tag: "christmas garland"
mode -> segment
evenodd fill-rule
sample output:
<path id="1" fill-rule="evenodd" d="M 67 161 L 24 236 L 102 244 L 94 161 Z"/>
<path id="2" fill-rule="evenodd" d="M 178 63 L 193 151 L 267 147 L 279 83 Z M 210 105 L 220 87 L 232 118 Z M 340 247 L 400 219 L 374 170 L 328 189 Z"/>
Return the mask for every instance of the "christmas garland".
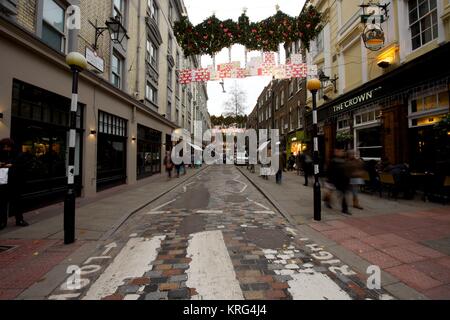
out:
<path id="1" fill-rule="evenodd" d="M 240 44 L 245 46 L 249 50 L 261 50 L 267 52 L 279 50 L 279 44 L 284 43 L 289 44 L 300 40 L 308 50 L 311 41 L 319 34 L 322 29 L 322 15 L 311 5 L 297 17 L 292 17 L 279 10 L 275 15 L 257 23 L 251 22 L 245 12 L 239 17 L 238 23 L 230 19 L 221 21 L 214 15 L 208 18 L 196 26 L 191 23 L 187 17 L 182 17 L 180 21 L 175 22 L 174 26 L 174 30 L 177 41 L 183 49 L 186 57 L 194 55 L 213 55 L 235 44 Z"/>

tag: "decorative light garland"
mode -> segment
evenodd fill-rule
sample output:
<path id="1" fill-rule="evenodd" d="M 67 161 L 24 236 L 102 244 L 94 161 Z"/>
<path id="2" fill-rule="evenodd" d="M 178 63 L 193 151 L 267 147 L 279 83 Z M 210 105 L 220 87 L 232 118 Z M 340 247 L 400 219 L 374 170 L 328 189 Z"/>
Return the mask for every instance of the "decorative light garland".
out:
<path id="1" fill-rule="evenodd" d="M 244 46 L 249 50 L 263 51 L 267 52 L 278 51 L 279 45 L 283 43 L 289 44 L 300 40 L 308 50 L 311 41 L 319 34 L 323 27 L 322 22 L 322 15 L 314 6 L 309 6 L 297 17 L 293 17 L 284 13 L 277 8 L 277 13 L 273 16 L 259 22 L 250 22 L 245 10 L 236 22 L 230 19 L 221 21 L 214 14 L 195 27 L 186 16 L 182 17 L 180 21 L 175 22 L 174 26 L 174 30 L 177 41 L 183 49 L 186 57 L 194 55 L 213 55 L 235 44 L 240 44 Z"/>

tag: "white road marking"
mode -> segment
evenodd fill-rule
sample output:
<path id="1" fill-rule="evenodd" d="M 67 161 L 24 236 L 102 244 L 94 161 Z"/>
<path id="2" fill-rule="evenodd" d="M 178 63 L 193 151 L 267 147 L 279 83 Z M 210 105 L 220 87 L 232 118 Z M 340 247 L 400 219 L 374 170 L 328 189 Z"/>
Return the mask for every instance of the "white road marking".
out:
<path id="1" fill-rule="evenodd" d="M 297 235 L 297 233 L 293 228 L 287 227 L 286 230 L 288 232 L 295 236 Z"/>
<path id="2" fill-rule="evenodd" d="M 183 186 L 184 193 L 188 192 L 187 191 L 187 187 L 190 185 L 194 184 L 196 182 L 193 182 L 189 183 Z"/>
<path id="3" fill-rule="evenodd" d="M 263 208 L 264 209 L 269 211 L 271 209 L 269 208 L 268 208 L 265 206 L 255 201 L 250 199 L 251 198 L 247 198 L 247 200 L 248 200 Z"/>
<path id="4" fill-rule="evenodd" d="M 140 295 L 134 294 L 129 294 L 125 296 L 124 299 L 125 300 L 132 300 L 134 301 L 139 299 L 140 297 Z"/>
<path id="5" fill-rule="evenodd" d="M 254 211 L 255 214 L 269 214 L 273 215 L 276 213 L 272 211 Z"/>
<path id="6" fill-rule="evenodd" d="M 243 182 L 238 180 L 240 177 L 239 175 L 237 176 L 232 180 L 239 183 L 243 185 L 244 185 L 244 188 L 238 193 L 243 193 L 248 187 L 248 185 L 247 184 Z"/>
<path id="7" fill-rule="evenodd" d="M 199 210 L 197 211 L 196 212 L 196 213 L 203 214 L 220 214 L 224 212 L 221 210 Z"/>
<path id="8" fill-rule="evenodd" d="M 165 238 L 165 236 L 158 236 L 151 239 L 139 238 L 131 238 L 113 261 L 100 276 L 97 280 L 90 288 L 83 300 L 99 300 L 107 296 L 114 294 L 119 287 L 124 284 L 124 279 L 140 277 L 151 269 L 151 263 L 156 259 L 161 243 Z"/>
<path id="9" fill-rule="evenodd" d="M 132 233 L 132 235 L 131 233 L 129 237 L 131 238 L 136 237 L 139 235 L 136 233 Z"/>
<path id="10" fill-rule="evenodd" d="M 206 300 L 244 300 L 244 298 L 229 255 L 221 231 L 209 231 L 193 234 L 187 249 L 187 257 L 191 258 L 190 268 L 187 270 L 188 278 L 186 286 L 190 288 L 195 288 L 198 293 L 193 299 Z"/>
<path id="11" fill-rule="evenodd" d="M 297 273 L 290 276 L 294 279 L 288 282 L 289 286 L 288 290 L 294 300 L 352 300 L 350 296 L 344 291 L 330 278 L 326 274 L 318 273 L 306 274 L 308 273 Z"/>
<path id="12" fill-rule="evenodd" d="M 145 215 L 154 215 L 165 214 L 172 213 L 169 211 L 152 211 L 144 214 Z"/>
<path id="13" fill-rule="evenodd" d="M 91 257 L 87 260 L 86 261 L 85 263 L 84 261 L 84 265 L 89 265 L 92 261 L 96 260 L 107 259 L 111 259 L 111 256 L 98 256 L 96 257 Z"/>
<path id="14" fill-rule="evenodd" d="M 151 210 L 150 212 L 155 212 L 164 207 L 176 201 L 176 199 L 174 199 L 157 207 Z"/>
<path id="15" fill-rule="evenodd" d="M 105 246 L 106 250 L 102 253 L 102 256 L 105 256 L 107 254 L 113 249 L 117 247 L 117 244 L 114 242 L 111 243 Z"/>

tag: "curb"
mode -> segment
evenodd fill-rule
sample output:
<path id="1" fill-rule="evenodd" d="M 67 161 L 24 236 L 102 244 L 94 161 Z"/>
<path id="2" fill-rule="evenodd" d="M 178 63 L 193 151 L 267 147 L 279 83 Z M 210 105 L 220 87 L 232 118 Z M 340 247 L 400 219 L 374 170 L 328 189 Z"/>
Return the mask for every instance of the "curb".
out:
<path id="1" fill-rule="evenodd" d="M 182 180 L 171 188 L 165 190 L 156 196 L 149 200 L 149 201 L 130 212 L 125 214 L 119 221 L 119 222 L 114 225 L 111 230 L 106 232 L 98 241 L 104 241 L 110 237 L 129 219 L 135 214 L 152 203 L 156 201 L 186 182 L 193 178 L 197 176 L 210 166 L 205 166 L 191 176 Z"/>

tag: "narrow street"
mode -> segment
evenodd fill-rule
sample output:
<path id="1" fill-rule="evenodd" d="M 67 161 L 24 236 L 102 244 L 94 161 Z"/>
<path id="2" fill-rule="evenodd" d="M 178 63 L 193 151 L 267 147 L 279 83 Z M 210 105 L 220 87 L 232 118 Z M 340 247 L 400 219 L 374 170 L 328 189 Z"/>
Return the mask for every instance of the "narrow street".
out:
<path id="1" fill-rule="evenodd" d="M 211 166 L 150 205 L 139 211 L 128 220 L 106 241 L 99 244 L 98 250 L 81 265 L 79 270 L 63 282 L 48 299 L 166 300 L 179 299 L 206 300 L 279 299 L 285 300 L 318 299 L 322 300 L 373 299 L 389 299 L 394 298 L 379 290 L 368 290 L 366 284 L 367 275 L 359 274 L 329 253 L 327 249 L 302 236 L 249 182 L 234 166 Z"/>

